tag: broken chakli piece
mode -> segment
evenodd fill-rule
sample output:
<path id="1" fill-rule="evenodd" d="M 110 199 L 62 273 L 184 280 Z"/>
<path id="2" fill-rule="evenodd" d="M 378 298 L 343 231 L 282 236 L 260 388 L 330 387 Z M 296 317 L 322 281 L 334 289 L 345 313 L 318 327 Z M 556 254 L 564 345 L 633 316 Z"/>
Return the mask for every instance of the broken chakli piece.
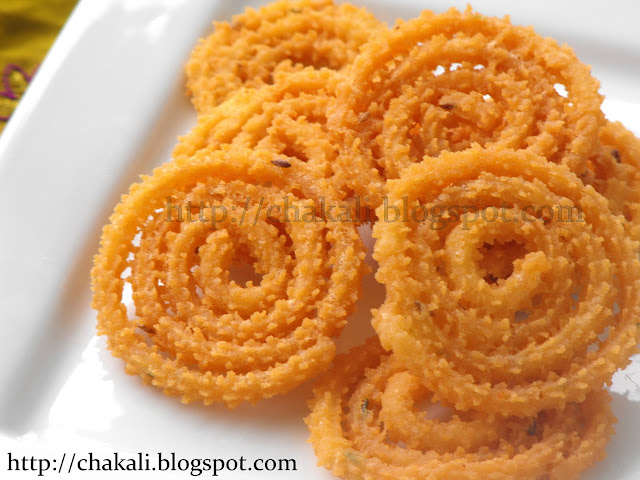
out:
<path id="1" fill-rule="evenodd" d="M 458 480 L 485 478 L 495 480 L 539 480 L 573 480 L 604 455 L 604 449 L 612 434 L 615 420 L 610 408 L 611 396 L 604 390 L 591 391 L 583 403 L 570 403 L 561 411 L 542 411 L 526 418 L 492 416 L 472 411 L 460 412 L 433 403 L 433 394 L 392 355 L 384 352 L 375 337 L 346 354 L 337 356 L 333 368 L 319 378 L 309 403 L 311 412 L 305 420 L 310 430 L 310 440 L 320 463 L 340 478 L 348 480 L 395 480 L 399 479 Z"/>
<path id="2" fill-rule="evenodd" d="M 108 349 L 126 362 L 126 371 L 162 389 L 168 395 L 180 396 L 185 404 L 199 399 L 205 403 L 222 402 L 233 408 L 244 400 L 252 402 L 288 391 L 327 368 L 335 355 L 334 337 L 339 334 L 359 295 L 360 279 L 364 271 L 364 248 L 353 223 L 323 219 L 319 201 L 336 202 L 333 191 L 326 182 L 308 174 L 306 163 L 269 152 L 243 149 L 228 149 L 197 154 L 191 162 L 170 162 L 132 186 L 103 230 L 100 252 L 95 256 L 92 278 L 99 333 L 107 336 Z M 239 284 L 229 277 L 231 268 L 244 263 L 252 265 L 261 280 Z M 124 292 L 131 287 L 134 311 L 128 313 Z"/>
<path id="3" fill-rule="evenodd" d="M 629 364 L 629 357 L 637 352 L 638 334 L 637 320 L 640 315 L 638 243 L 625 235 L 624 219 L 609 212 L 606 199 L 584 184 L 564 166 L 550 163 L 530 152 L 476 147 L 457 153 L 443 152 L 440 156 L 409 167 L 400 179 L 389 182 L 389 205 L 379 207 L 373 235 L 376 240 L 374 256 L 380 265 L 376 278 L 386 286 L 386 299 L 372 322 L 384 347 L 392 352 L 439 397 L 460 410 L 472 409 L 490 413 L 527 416 L 548 408 L 562 409 L 570 402 L 582 402 L 590 391 L 610 382 L 614 371 Z M 506 249 L 505 258 L 518 253 L 523 256 L 513 260 L 512 272 L 483 269 L 484 257 Z M 384 222 L 385 208 L 407 220 Z"/>

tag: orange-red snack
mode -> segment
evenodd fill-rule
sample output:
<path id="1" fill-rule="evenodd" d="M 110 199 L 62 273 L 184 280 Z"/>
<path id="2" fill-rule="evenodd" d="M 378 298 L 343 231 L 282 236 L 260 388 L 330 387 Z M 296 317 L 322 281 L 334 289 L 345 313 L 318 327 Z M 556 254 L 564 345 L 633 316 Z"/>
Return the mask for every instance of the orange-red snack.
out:
<path id="1" fill-rule="evenodd" d="M 586 171 L 588 159 L 596 147 L 598 130 L 604 121 L 600 108 L 602 98 L 598 92 L 598 82 L 591 76 L 589 67 L 578 60 L 571 49 L 539 36 L 530 28 L 510 25 L 509 20 L 482 16 L 468 10 L 464 13 L 452 9 L 441 15 L 425 10 L 419 17 L 405 23 L 400 22 L 394 29 L 369 41 L 348 71 L 347 81 L 339 86 L 334 112 L 329 117 L 331 126 L 341 134 L 341 141 L 345 146 L 339 165 L 343 181 L 359 195 L 369 198 L 375 207 L 383 201 L 385 180 L 397 178 L 406 166 L 421 161 L 424 155 L 437 156 L 440 152 L 464 150 L 474 144 L 533 150 L 552 161 L 567 163 L 579 176 Z"/>
<path id="2" fill-rule="evenodd" d="M 259 87 L 274 83 L 274 73 L 295 71 L 307 66 L 340 70 L 351 63 L 360 48 L 369 38 L 372 33 L 383 31 L 386 27 L 364 9 L 359 9 L 347 3 L 336 5 L 330 0 L 279 0 L 257 10 L 249 8 L 242 14 L 234 17 L 231 23 L 216 21 L 214 33 L 199 42 L 186 66 L 187 90 L 198 112 L 203 113 L 209 111 L 240 87 Z"/>
<path id="3" fill-rule="evenodd" d="M 336 357 L 335 366 L 320 378 L 310 402 L 311 414 L 305 419 L 311 434 L 310 439 L 320 463 L 338 477 L 347 480 L 462 480 L 469 479 L 514 480 L 573 480 L 605 455 L 604 448 L 613 432 L 615 417 L 611 414 L 609 393 L 603 391 L 590 392 L 583 404 L 571 403 L 562 412 L 544 411 L 526 419 L 493 417 L 471 412 L 443 411 L 435 418 L 420 410 L 423 403 L 432 401 L 432 395 L 421 386 L 417 378 L 407 372 L 373 340 L 347 354 Z M 433 411 L 435 405 L 431 403 L 426 412 Z"/>
<path id="4" fill-rule="evenodd" d="M 332 338 L 340 332 L 358 296 L 360 278 L 363 271 L 364 249 L 353 223 L 328 220 L 320 209 L 320 201 L 334 202 L 333 192 L 326 182 L 308 174 L 305 163 L 270 152 L 237 148 L 213 152 L 201 151 L 192 161 L 170 162 L 133 186 L 115 210 L 102 235 L 100 252 L 95 257 L 92 275 L 94 296 L 93 306 L 98 312 L 98 332 L 108 337 L 108 346 L 114 356 L 124 359 L 127 371 L 164 390 L 165 394 L 180 396 L 183 401 L 223 402 L 232 408 L 244 400 L 252 402 L 291 390 L 305 380 L 328 368 L 336 350 Z M 233 269 L 245 264 L 252 267 L 258 280 L 233 280 Z M 132 292 L 133 305 L 127 304 L 127 291 Z"/>
<path id="5" fill-rule="evenodd" d="M 628 223 L 629 234 L 640 241 L 640 139 L 627 129 L 619 122 L 608 122 L 600 133 L 601 153 L 593 160 L 593 177 L 590 181 L 596 190 L 609 200 L 609 206 L 612 212 L 624 216 Z"/>
<path id="6" fill-rule="evenodd" d="M 186 135 L 182 137 L 173 152 L 174 160 L 190 158 L 201 149 L 215 150 L 226 144 L 263 149 L 298 158 L 309 165 L 309 173 L 328 178 L 332 176 L 332 166 L 337 156 L 337 147 L 327 132 L 326 121 L 326 112 L 329 104 L 335 100 L 335 89 L 340 77 L 336 72 L 326 69 L 318 70 L 306 68 L 298 72 L 277 75 L 276 84 L 257 89 L 243 88 L 210 112 L 199 116 L 197 125 Z"/>
<path id="7" fill-rule="evenodd" d="M 578 179 L 567 168 L 546 161 L 531 152 L 474 147 L 459 153 L 442 152 L 441 156 L 407 168 L 400 179 L 389 182 L 390 199 L 377 212 L 379 219 L 372 234 L 377 239 L 374 256 L 380 264 L 376 279 L 385 284 L 387 296 L 373 323 L 384 347 L 391 351 L 439 397 L 461 410 L 473 409 L 485 412 L 527 416 L 548 408 L 562 409 L 570 402 L 583 401 L 591 390 L 601 388 L 618 368 L 624 367 L 637 349 L 640 308 L 640 264 L 637 257 L 638 242 L 626 237 L 623 219 L 609 212 L 606 199 Z M 506 245 L 522 250 L 507 278 L 488 274 L 484 261 L 488 245 L 503 251 Z"/>

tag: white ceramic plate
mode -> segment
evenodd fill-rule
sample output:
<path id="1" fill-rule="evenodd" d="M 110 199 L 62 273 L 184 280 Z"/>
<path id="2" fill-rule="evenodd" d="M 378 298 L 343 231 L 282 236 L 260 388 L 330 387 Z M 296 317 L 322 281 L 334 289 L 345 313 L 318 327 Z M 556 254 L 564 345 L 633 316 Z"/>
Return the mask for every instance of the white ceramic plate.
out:
<path id="1" fill-rule="evenodd" d="M 305 385 L 288 395 L 230 411 L 222 407 L 185 406 L 124 374 L 121 362 L 106 352 L 103 339 L 94 337 L 95 314 L 90 308 L 88 272 L 101 227 L 118 198 L 138 175 L 167 160 L 177 135 L 188 131 L 196 116 L 183 94 L 182 67 L 198 37 L 209 32 L 212 19 L 227 19 L 253 2 L 202 0 L 112 0 L 105 2 L 83 0 L 73 13 L 0 140 L 0 318 L 0 478 L 36 478 L 36 474 L 8 471 L 8 454 L 62 460 L 62 455 L 94 453 L 98 456 L 174 453 L 180 458 L 288 458 L 297 461 L 296 472 L 223 472 L 220 478 L 325 480 L 333 477 L 317 466 L 303 421 L 310 386 Z M 582 60 L 593 65 L 593 74 L 601 80 L 607 114 L 640 134 L 640 37 L 636 21 L 640 16 L 640 3 L 619 0 L 605 4 L 595 1 L 558 1 L 518 2 L 481 0 L 473 3 L 477 11 L 490 15 L 510 14 L 515 24 L 533 24 L 539 32 L 572 45 Z M 620 420 L 606 460 L 585 475 L 585 479 L 629 480 L 640 478 L 640 386 L 640 368 L 636 363 L 614 377 L 614 409 Z M 411 18 L 425 8 L 441 11 L 453 5 L 464 8 L 465 1 L 359 0 L 382 19 Z M 369 276 L 365 284 L 365 297 L 340 342 L 342 347 L 370 330 L 367 310 L 381 300 L 382 290 Z M 130 478 L 189 478 L 189 472 L 130 474 Z M 64 478 L 124 478 L 125 473 L 72 473 Z"/>

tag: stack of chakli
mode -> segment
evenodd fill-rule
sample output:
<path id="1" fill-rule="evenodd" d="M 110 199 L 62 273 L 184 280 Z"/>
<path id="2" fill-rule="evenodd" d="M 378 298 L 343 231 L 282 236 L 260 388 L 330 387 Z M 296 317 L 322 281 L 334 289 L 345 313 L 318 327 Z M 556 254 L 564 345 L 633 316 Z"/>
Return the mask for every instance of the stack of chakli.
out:
<path id="1" fill-rule="evenodd" d="M 574 479 L 603 457 L 615 423 L 606 386 L 637 350 L 640 309 L 640 141 L 621 124 L 605 119 L 598 82 L 570 48 L 503 19 L 486 17 L 471 11 L 426 12 L 389 29 L 363 9 L 326 0 L 280 1 L 215 24 L 215 31 L 196 46 L 187 64 L 187 93 L 199 114 L 196 126 L 177 143 L 172 160 L 129 189 L 105 228 L 92 275 L 99 332 L 107 336 L 110 351 L 125 362 L 127 371 L 183 401 L 223 402 L 230 407 L 285 393 L 318 374 L 306 423 L 320 464 L 342 479 Z M 372 311 L 376 336 L 336 357 L 336 342 L 360 295 L 365 250 L 357 228 L 372 217 L 377 279 L 387 291 L 381 307 Z M 258 278 L 244 282 L 233 280 L 233 269 L 249 264 Z M 346 215 L 335 219 L 324 207 L 335 206 Z"/>

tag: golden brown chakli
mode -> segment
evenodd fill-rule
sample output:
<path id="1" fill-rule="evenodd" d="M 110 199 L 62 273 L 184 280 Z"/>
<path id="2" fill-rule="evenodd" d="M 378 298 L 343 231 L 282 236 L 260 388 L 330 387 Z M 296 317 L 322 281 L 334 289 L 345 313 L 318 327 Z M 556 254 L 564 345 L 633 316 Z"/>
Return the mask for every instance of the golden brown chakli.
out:
<path id="1" fill-rule="evenodd" d="M 593 390 L 610 381 L 614 371 L 629 364 L 629 357 L 637 351 L 640 310 L 640 266 L 637 242 L 625 236 L 624 219 L 609 212 L 606 199 L 582 182 L 564 166 L 554 164 L 526 150 L 486 149 L 475 147 L 456 153 L 443 152 L 440 157 L 409 167 L 398 180 L 389 181 L 389 206 L 377 209 L 380 219 L 385 215 L 384 208 L 395 209 L 406 221 L 378 221 L 374 228 L 375 256 L 380 265 L 376 278 L 385 285 L 387 296 L 373 323 L 383 343 L 439 397 L 461 410 L 474 409 L 495 414 L 530 415 L 547 408 L 563 409 L 568 402 L 581 402 Z M 481 263 L 481 249 L 493 245 L 489 252 L 511 242 L 521 246 L 523 256 L 513 261 L 513 272 L 506 278 L 490 278 Z"/>
<path id="2" fill-rule="evenodd" d="M 338 71 L 347 67 L 372 34 L 383 31 L 387 28 L 365 9 L 359 9 L 348 3 L 337 5 L 330 0 L 280 0 L 257 10 L 248 9 L 242 14 L 234 17 L 232 22 L 217 22 L 213 33 L 197 46 L 186 66 L 187 90 L 198 112 L 205 113 L 217 105 L 240 87 L 259 87 L 274 83 L 274 74 L 281 72 L 291 72 L 310 66 L 318 69 L 324 67 Z"/>
<path id="3" fill-rule="evenodd" d="M 305 172 L 306 164 L 265 151 L 228 149 L 194 157 L 191 162 L 171 162 L 133 186 L 116 209 L 104 231 L 92 274 L 94 293 L 93 307 L 98 311 L 98 332 L 107 335 L 111 353 L 125 361 L 128 373 L 135 374 L 186 403 L 201 399 L 206 405 L 218 400 L 232 407 L 244 400 L 252 402 L 288 391 L 327 368 L 336 352 L 332 337 L 338 336 L 358 296 L 364 249 L 353 223 L 329 221 L 321 216 L 316 202 L 321 198 L 334 199 L 330 186 Z M 239 284 L 230 278 L 230 267 L 244 262 L 252 264 L 262 278 L 258 284 Z M 134 311 L 129 313 L 122 299 L 126 287 L 132 289 Z M 296 209 L 307 217 L 286 218 Z"/>
<path id="4" fill-rule="evenodd" d="M 433 404 L 433 395 L 391 355 L 385 354 L 376 339 L 370 339 L 367 344 L 337 357 L 333 368 L 320 378 L 314 390 L 315 396 L 310 403 L 311 413 L 305 420 L 311 432 L 311 441 L 321 464 L 341 478 L 351 480 L 393 480 L 402 479 L 441 480 L 490 478 L 496 480 L 523 479 L 573 480 L 604 455 L 604 448 L 613 432 L 612 425 L 615 421 L 610 408 L 610 395 L 603 391 L 592 391 L 583 403 L 571 403 L 562 411 L 543 411 L 526 418 L 488 416 L 475 412 L 460 412 Z M 440 410 L 440 416 L 430 417 L 421 409 L 426 401 L 430 412 Z"/>

